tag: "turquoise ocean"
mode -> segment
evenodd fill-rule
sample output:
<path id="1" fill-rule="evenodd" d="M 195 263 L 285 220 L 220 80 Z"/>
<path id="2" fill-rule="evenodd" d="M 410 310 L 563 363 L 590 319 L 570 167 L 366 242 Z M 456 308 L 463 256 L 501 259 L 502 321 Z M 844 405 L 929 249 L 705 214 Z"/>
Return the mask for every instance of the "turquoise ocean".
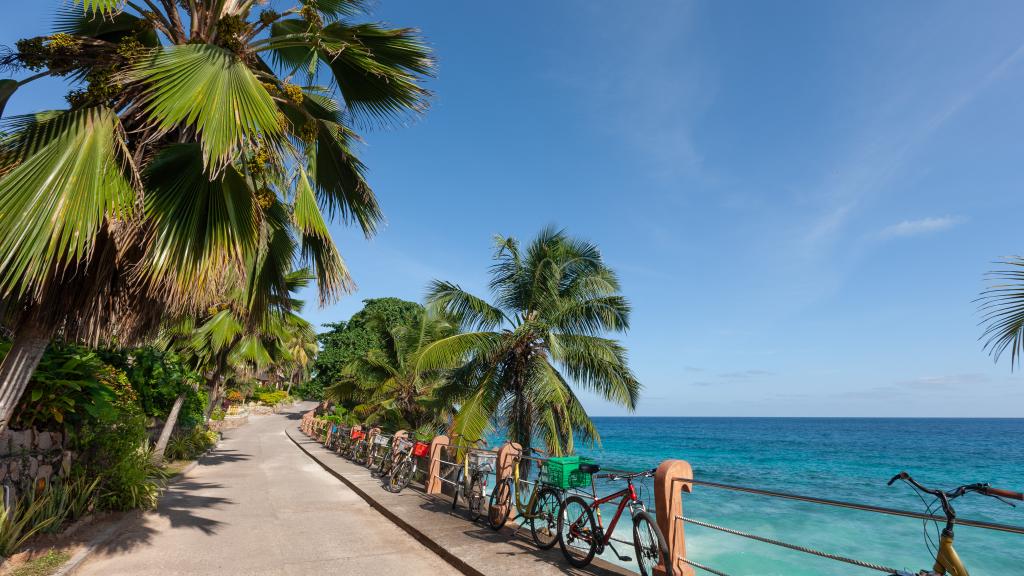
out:
<path id="1" fill-rule="evenodd" d="M 949 488 L 972 482 L 989 482 L 994 486 L 1024 492 L 1024 419 L 742 418 L 594 418 L 603 442 L 600 448 L 579 450 L 605 467 L 627 470 L 651 468 L 669 457 L 690 461 L 697 479 L 923 512 L 925 504 L 902 482 L 887 488 L 886 481 L 903 469 L 927 486 Z M 684 514 L 699 520 L 900 569 L 930 568 L 932 559 L 925 544 L 925 529 L 937 542 L 936 527 L 923 521 L 696 486 L 693 494 L 684 496 Z M 732 576 L 780 576 L 880 574 L 689 524 L 686 528 L 687 556 Z M 956 548 L 972 576 L 1024 574 L 1024 536 L 960 526 L 956 534 Z M 1024 527 L 1024 502 L 1015 508 L 981 495 L 967 495 L 954 503 L 960 517 Z M 627 526 L 615 530 L 622 539 L 632 539 Z M 648 506 L 653 509 L 653 491 L 643 494 Z M 614 487 L 601 482 L 597 490 L 606 493 Z M 614 511 L 610 506 L 603 514 L 608 521 Z M 628 546 L 619 552 L 633 556 Z"/>

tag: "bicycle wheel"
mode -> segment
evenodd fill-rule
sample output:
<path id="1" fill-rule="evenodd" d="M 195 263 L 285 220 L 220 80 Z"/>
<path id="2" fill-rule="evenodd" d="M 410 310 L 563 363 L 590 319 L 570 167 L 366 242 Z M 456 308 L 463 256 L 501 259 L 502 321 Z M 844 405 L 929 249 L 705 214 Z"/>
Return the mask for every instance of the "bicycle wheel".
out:
<path id="1" fill-rule="evenodd" d="M 560 494 L 555 488 L 545 487 L 540 491 L 529 512 L 532 538 L 537 547 L 544 550 L 552 548 L 558 541 L 558 516 L 562 499 Z"/>
<path id="2" fill-rule="evenodd" d="M 361 441 L 356 447 L 354 452 L 354 456 L 353 460 L 358 464 L 362 464 L 366 463 L 368 450 L 369 444 L 365 441 Z"/>
<path id="3" fill-rule="evenodd" d="M 463 482 L 462 484 L 463 471 L 462 467 L 459 467 L 456 480 L 453 489 L 452 506 L 451 508 L 454 512 L 457 508 L 458 500 L 460 492 L 463 490 Z"/>
<path id="4" fill-rule="evenodd" d="M 477 521 L 484 513 L 484 507 L 487 499 L 485 495 L 486 481 L 486 476 L 478 473 L 474 473 L 470 482 L 470 487 L 467 495 L 468 507 L 472 521 Z"/>
<path id="5" fill-rule="evenodd" d="M 660 564 L 664 566 L 666 576 L 672 576 L 672 569 L 667 545 L 664 537 L 651 515 L 645 511 L 640 511 L 633 517 L 633 535 L 636 558 L 641 576 L 652 576 L 654 572 L 654 567 Z"/>
<path id="6" fill-rule="evenodd" d="M 591 509 L 583 499 L 577 496 L 572 496 L 564 500 L 559 509 L 557 528 L 559 545 L 564 555 L 571 565 L 578 568 L 583 568 L 591 562 L 597 550 L 599 537 L 596 524 Z"/>
<path id="7" fill-rule="evenodd" d="M 496 486 L 490 497 L 488 511 L 488 525 L 494 530 L 499 530 L 506 524 L 510 514 L 512 506 L 512 479 L 508 478 L 500 484 Z"/>
<path id="8" fill-rule="evenodd" d="M 390 491 L 397 493 L 401 492 L 410 482 L 413 470 L 413 466 L 411 460 L 404 460 L 394 468 L 389 478 L 389 487 Z"/>

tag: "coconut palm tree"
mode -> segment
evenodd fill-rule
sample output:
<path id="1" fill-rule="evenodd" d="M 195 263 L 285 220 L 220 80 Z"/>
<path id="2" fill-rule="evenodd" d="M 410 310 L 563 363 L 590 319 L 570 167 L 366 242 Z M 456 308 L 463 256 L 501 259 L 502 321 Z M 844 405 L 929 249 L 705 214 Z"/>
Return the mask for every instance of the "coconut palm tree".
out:
<path id="1" fill-rule="evenodd" d="M 325 389 L 325 399 L 339 403 L 356 404 L 352 411 L 370 423 L 380 423 L 392 428 L 406 428 L 416 430 L 437 430 L 451 416 L 451 411 L 437 404 L 434 393 L 443 382 L 445 374 L 439 370 L 422 370 L 419 365 L 419 356 L 429 344 L 456 333 L 456 327 L 445 319 L 421 309 L 409 324 L 390 325 L 384 316 L 371 317 L 367 323 L 368 327 L 382 334 L 382 348 L 373 349 L 346 366 L 344 379 Z"/>
<path id="2" fill-rule="evenodd" d="M 217 303 L 262 248 L 263 222 L 274 220 L 298 243 L 302 261 L 314 269 L 323 303 L 352 288 L 348 273 L 326 227 L 329 217 L 358 224 L 367 235 L 373 234 L 382 214 L 352 147 L 358 137 L 352 126 L 403 120 L 424 110 L 429 93 L 420 85 L 433 68 L 429 53 L 414 31 L 358 22 L 364 3 L 358 0 L 295 0 L 290 8 L 261 10 L 255 0 L 73 0 L 59 15 L 54 35 L 22 40 L 0 60 L 0 65 L 30 73 L 25 79 L 0 82 L 0 109 L 26 83 L 45 76 L 65 77 L 75 86 L 67 95 L 69 108 L 6 119 L 0 148 L 0 305 L 15 333 L 12 349 L 0 366 L 0 431 L 4 428 L 49 340 L 57 334 L 68 340 L 133 342 L 149 336 L 167 316 L 197 314 Z"/>
<path id="3" fill-rule="evenodd" d="M 985 327 L 982 336 L 985 349 L 997 362 L 1003 353 L 1009 351 L 1011 370 L 1018 366 L 1024 353 L 1024 257 L 1005 258 L 1000 263 L 1004 268 L 990 272 L 987 276 L 995 283 L 984 291 L 979 298 L 982 323 Z"/>
<path id="4" fill-rule="evenodd" d="M 523 251 L 515 238 L 496 238 L 495 262 L 491 269 L 490 288 L 494 297 L 493 304 L 449 282 L 436 281 L 429 287 L 428 305 L 458 320 L 464 332 L 431 343 L 420 356 L 420 369 L 429 369 L 458 366 L 438 394 L 458 407 L 453 432 L 479 438 L 490 425 L 505 429 L 509 437 L 528 450 L 536 437 L 543 440 L 550 452 L 557 455 L 574 451 L 574 434 L 586 441 L 600 442 L 598 434 L 575 394 L 574 386 L 597 393 L 608 400 L 634 410 L 641 386 L 628 367 L 625 349 L 617 341 L 602 336 L 606 332 L 624 332 L 628 327 L 629 307 L 613 271 L 606 266 L 596 246 L 567 236 L 562 230 L 544 229 Z"/>

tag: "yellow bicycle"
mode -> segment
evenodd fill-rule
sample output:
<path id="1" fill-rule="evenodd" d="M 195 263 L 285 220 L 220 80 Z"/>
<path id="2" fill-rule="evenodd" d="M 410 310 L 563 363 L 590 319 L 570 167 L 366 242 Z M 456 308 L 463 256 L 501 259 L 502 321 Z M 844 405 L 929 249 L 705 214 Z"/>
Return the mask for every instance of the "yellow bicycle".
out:
<path id="1" fill-rule="evenodd" d="M 564 490 L 542 481 L 542 461 L 537 467 L 539 476 L 532 482 L 520 476 L 522 459 L 520 454 L 512 464 L 513 476 L 504 480 L 495 487 L 490 499 L 488 513 L 488 524 L 494 530 L 499 530 L 506 524 L 514 505 L 518 518 L 529 521 L 532 539 L 539 549 L 550 549 L 558 542 L 558 512 L 562 503 Z M 531 448 L 531 452 L 543 457 L 547 454 L 539 449 Z M 525 493 L 530 495 L 524 498 Z"/>
<path id="2" fill-rule="evenodd" d="M 948 491 L 927 488 L 916 481 L 906 472 L 900 472 L 888 482 L 890 486 L 897 481 L 904 481 L 919 493 L 928 494 L 937 499 L 946 517 L 946 526 L 941 532 L 932 571 L 921 570 L 917 575 L 905 572 L 898 572 L 890 576 L 970 576 L 954 548 L 954 528 L 956 521 L 956 513 L 951 504 L 952 500 L 972 492 L 995 498 L 1013 506 L 1007 499 L 1024 500 L 1024 494 L 1008 490 L 994 488 L 985 483 L 963 485 Z"/>

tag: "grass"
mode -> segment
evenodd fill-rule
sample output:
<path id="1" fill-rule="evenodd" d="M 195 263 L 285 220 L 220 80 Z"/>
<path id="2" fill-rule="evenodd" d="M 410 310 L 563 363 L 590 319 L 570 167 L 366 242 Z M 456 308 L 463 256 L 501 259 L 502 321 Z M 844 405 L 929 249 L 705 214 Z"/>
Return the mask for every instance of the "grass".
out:
<path id="1" fill-rule="evenodd" d="M 70 558 L 70 552 L 51 550 L 46 554 L 36 559 L 29 561 L 10 572 L 8 576 L 50 576 L 66 563 Z"/>

